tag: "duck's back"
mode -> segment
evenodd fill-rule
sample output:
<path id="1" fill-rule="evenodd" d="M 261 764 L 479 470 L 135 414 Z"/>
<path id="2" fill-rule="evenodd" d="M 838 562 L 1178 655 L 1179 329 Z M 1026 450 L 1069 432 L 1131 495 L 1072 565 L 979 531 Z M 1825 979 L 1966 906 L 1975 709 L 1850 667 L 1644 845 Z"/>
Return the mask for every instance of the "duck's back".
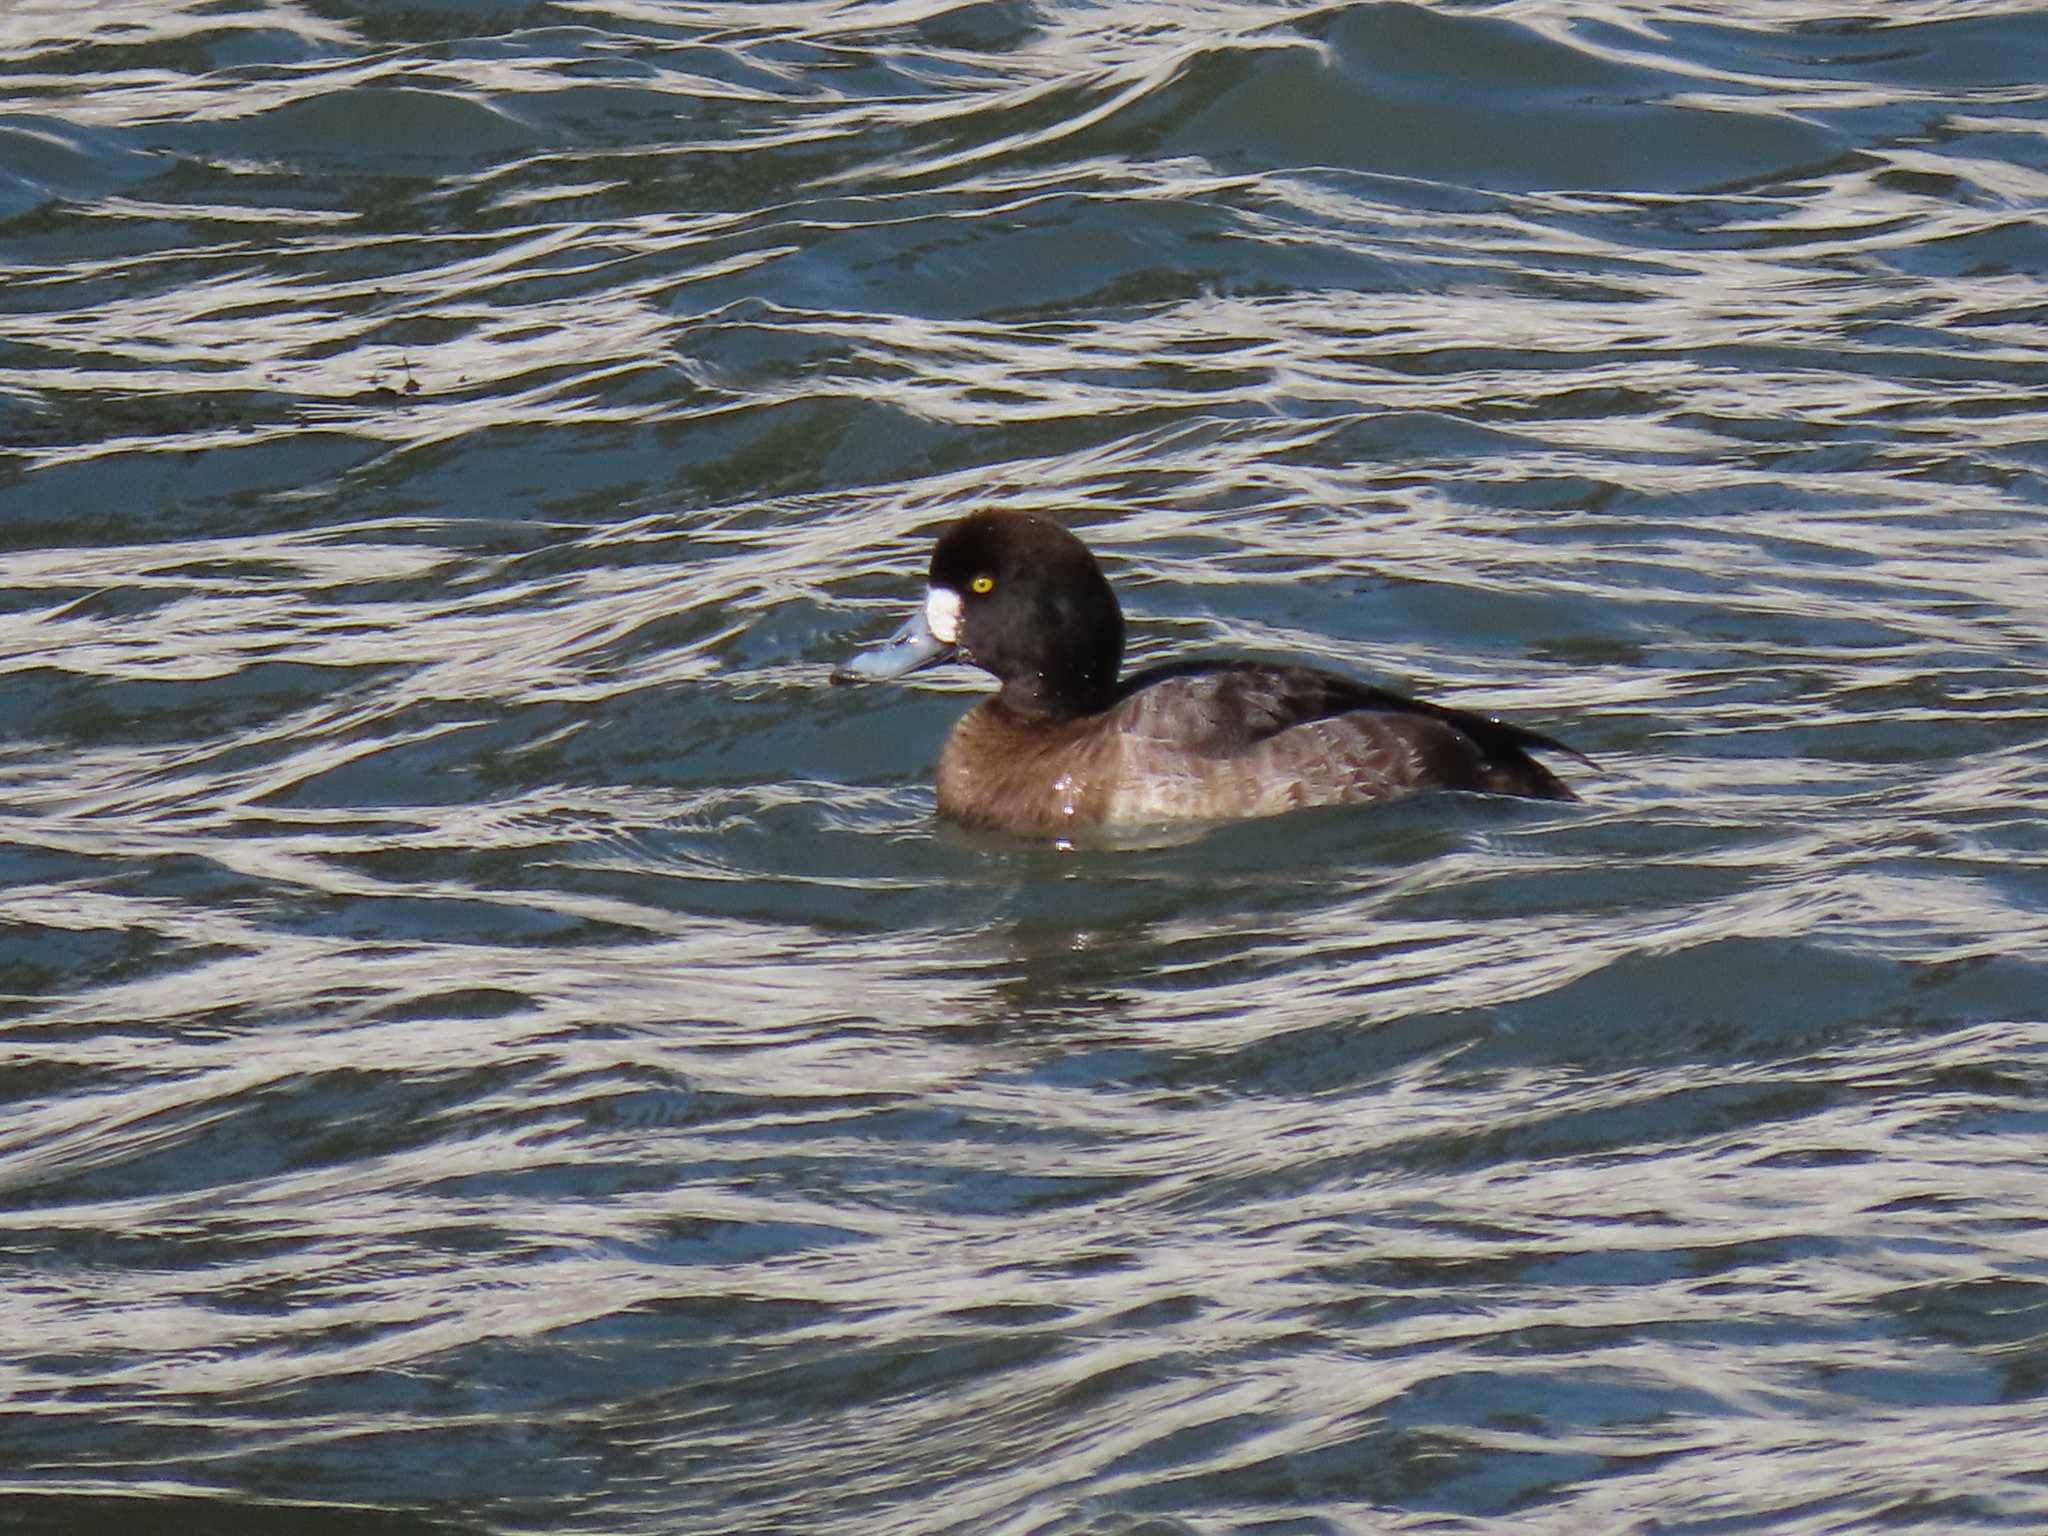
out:
<path id="1" fill-rule="evenodd" d="M 1423 789 L 1450 789 L 1568 800 L 1576 798 L 1564 783 L 1528 754 L 1531 747 L 1564 748 L 1548 738 L 1486 717 L 1436 706 L 1312 668 L 1251 663 L 1198 663 L 1157 668 L 1134 676 L 1108 715 L 1124 742 L 1125 778 L 1134 786 L 1180 774 L 1200 782 L 1179 792 L 1194 803 L 1215 802 L 1223 809 L 1179 814 L 1262 815 L 1299 807 L 1384 799 Z"/>
<path id="2" fill-rule="evenodd" d="M 1453 789 L 1559 800 L 1577 798 L 1563 782 L 1528 754 L 1530 748 L 1572 750 L 1542 735 L 1484 717 L 1418 701 L 1312 668 L 1244 663 L 1190 663 L 1152 669 L 1129 678 L 1108 710 L 1076 721 L 1029 721 L 990 700 L 968 714 L 947 744 L 939 774 L 940 809 L 958 821 L 1023 831 L 1074 826 L 1258 817 L 1310 806 L 1388 799 L 1421 789 Z"/>

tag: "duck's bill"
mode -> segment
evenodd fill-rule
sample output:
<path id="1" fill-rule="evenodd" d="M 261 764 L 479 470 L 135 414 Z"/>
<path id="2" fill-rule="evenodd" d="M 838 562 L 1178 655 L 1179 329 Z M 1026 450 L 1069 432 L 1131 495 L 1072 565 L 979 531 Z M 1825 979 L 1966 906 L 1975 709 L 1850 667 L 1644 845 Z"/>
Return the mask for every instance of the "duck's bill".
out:
<path id="1" fill-rule="evenodd" d="M 957 653 L 957 645 L 933 634 L 926 608 L 920 608 L 902 628 L 886 642 L 860 653 L 834 671 L 831 678 L 836 683 L 885 680 L 904 676 L 925 667 L 951 659 Z"/>

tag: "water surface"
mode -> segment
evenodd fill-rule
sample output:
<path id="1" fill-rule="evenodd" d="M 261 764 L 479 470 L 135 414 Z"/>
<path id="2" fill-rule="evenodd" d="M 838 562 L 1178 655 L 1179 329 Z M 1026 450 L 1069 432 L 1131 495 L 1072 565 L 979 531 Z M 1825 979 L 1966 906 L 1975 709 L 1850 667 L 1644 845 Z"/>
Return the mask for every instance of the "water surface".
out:
<path id="1" fill-rule="evenodd" d="M 362 6 L 139 0 L 0 13 L 0 1392 L 0 1501 L 23 1530 L 1004 1534 L 2028 1531 L 2048 1524 L 2048 605 L 2048 18 L 2022 4 L 1613 4 L 555 3 Z M 829 671 L 913 601 L 934 532 L 983 505 L 1055 514 L 1092 541 L 1126 599 L 1137 663 L 1228 651 L 1304 658 L 1554 731 L 1597 758 L 1578 807 L 1441 799 L 1289 818 L 1152 849 L 1074 854 L 950 835 L 931 818 L 930 762 L 977 676 L 835 690 Z"/>

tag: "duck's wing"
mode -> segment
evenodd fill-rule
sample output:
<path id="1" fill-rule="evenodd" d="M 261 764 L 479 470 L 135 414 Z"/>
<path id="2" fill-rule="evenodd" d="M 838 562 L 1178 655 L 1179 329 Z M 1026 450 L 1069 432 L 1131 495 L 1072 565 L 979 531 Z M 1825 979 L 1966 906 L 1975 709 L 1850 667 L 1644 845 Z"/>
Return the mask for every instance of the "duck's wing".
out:
<path id="1" fill-rule="evenodd" d="M 1325 766 L 1339 762 L 1361 778 L 1391 789 L 1436 785 L 1554 799 L 1575 798 L 1568 786 L 1527 754 L 1535 750 L 1556 751 L 1592 765 L 1584 755 L 1546 735 L 1482 715 L 1433 704 L 1313 668 L 1281 665 L 1194 662 L 1149 669 L 1127 680 L 1111 713 L 1119 732 L 1204 758 L 1307 754 Z"/>

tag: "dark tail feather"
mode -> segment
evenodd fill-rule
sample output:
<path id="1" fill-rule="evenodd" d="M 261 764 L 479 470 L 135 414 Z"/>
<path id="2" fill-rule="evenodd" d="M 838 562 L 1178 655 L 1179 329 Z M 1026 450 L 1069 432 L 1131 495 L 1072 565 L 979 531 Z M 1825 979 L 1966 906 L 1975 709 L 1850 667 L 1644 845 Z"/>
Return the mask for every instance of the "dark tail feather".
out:
<path id="1" fill-rule="evenodd" d="M 1586 754 L 1550 736 L 1488 716 L 1359 685 L 1345 691 L 1343 706 L 1424 716 L 1450 725 L 1476 745 L 1482 758 L 1477 787 L 1484 792 L 1558 801 L 1576 801 L 1580 798 L 1563 780 L 1529 754 L 1534 751 L 1561 753 L 1598 772 L 1598 765 Z"/>
<path id="2" fill-rule="evenodd" d="M 1465 714 L 1459 723 L 1487 756 L 1483 776 L 1489 792 L 1560 801 L 1576 801 L 1581 798 L 1557 775 L 1530 755 L 1531 750 L 1561 753 L 1596 771 L 1599 766 L 1587 755 L 1547 735 L 1489 717 Z"/>
<path id="3" fill-rule="evenodd" d="M 1577 801 L 1581 798 L 1561 779 L 1542 764 L 1518 749 L 1511 749 L 1507 753 L 1491 757 L 1482 771 L 1483 786 L 1487 792 L 1531 798 L 1561 801 Z M 1567 748 L 1559 748 L 1582 761 L 1589 761 L 1580 754 Z"/>
<path id="4" fill-rule="evenodd" d="M 1506 762 L 1526 756 L 1529 751 L 1543 751 L 1563 754 L 1591 769 L 1598 769 L 1597 763 L 1584 753 L 1550 736 L 1488 716 L 1479 716 L 1463 712 L 1457 723 L 1479 743 L 1488 756 Z"/>

